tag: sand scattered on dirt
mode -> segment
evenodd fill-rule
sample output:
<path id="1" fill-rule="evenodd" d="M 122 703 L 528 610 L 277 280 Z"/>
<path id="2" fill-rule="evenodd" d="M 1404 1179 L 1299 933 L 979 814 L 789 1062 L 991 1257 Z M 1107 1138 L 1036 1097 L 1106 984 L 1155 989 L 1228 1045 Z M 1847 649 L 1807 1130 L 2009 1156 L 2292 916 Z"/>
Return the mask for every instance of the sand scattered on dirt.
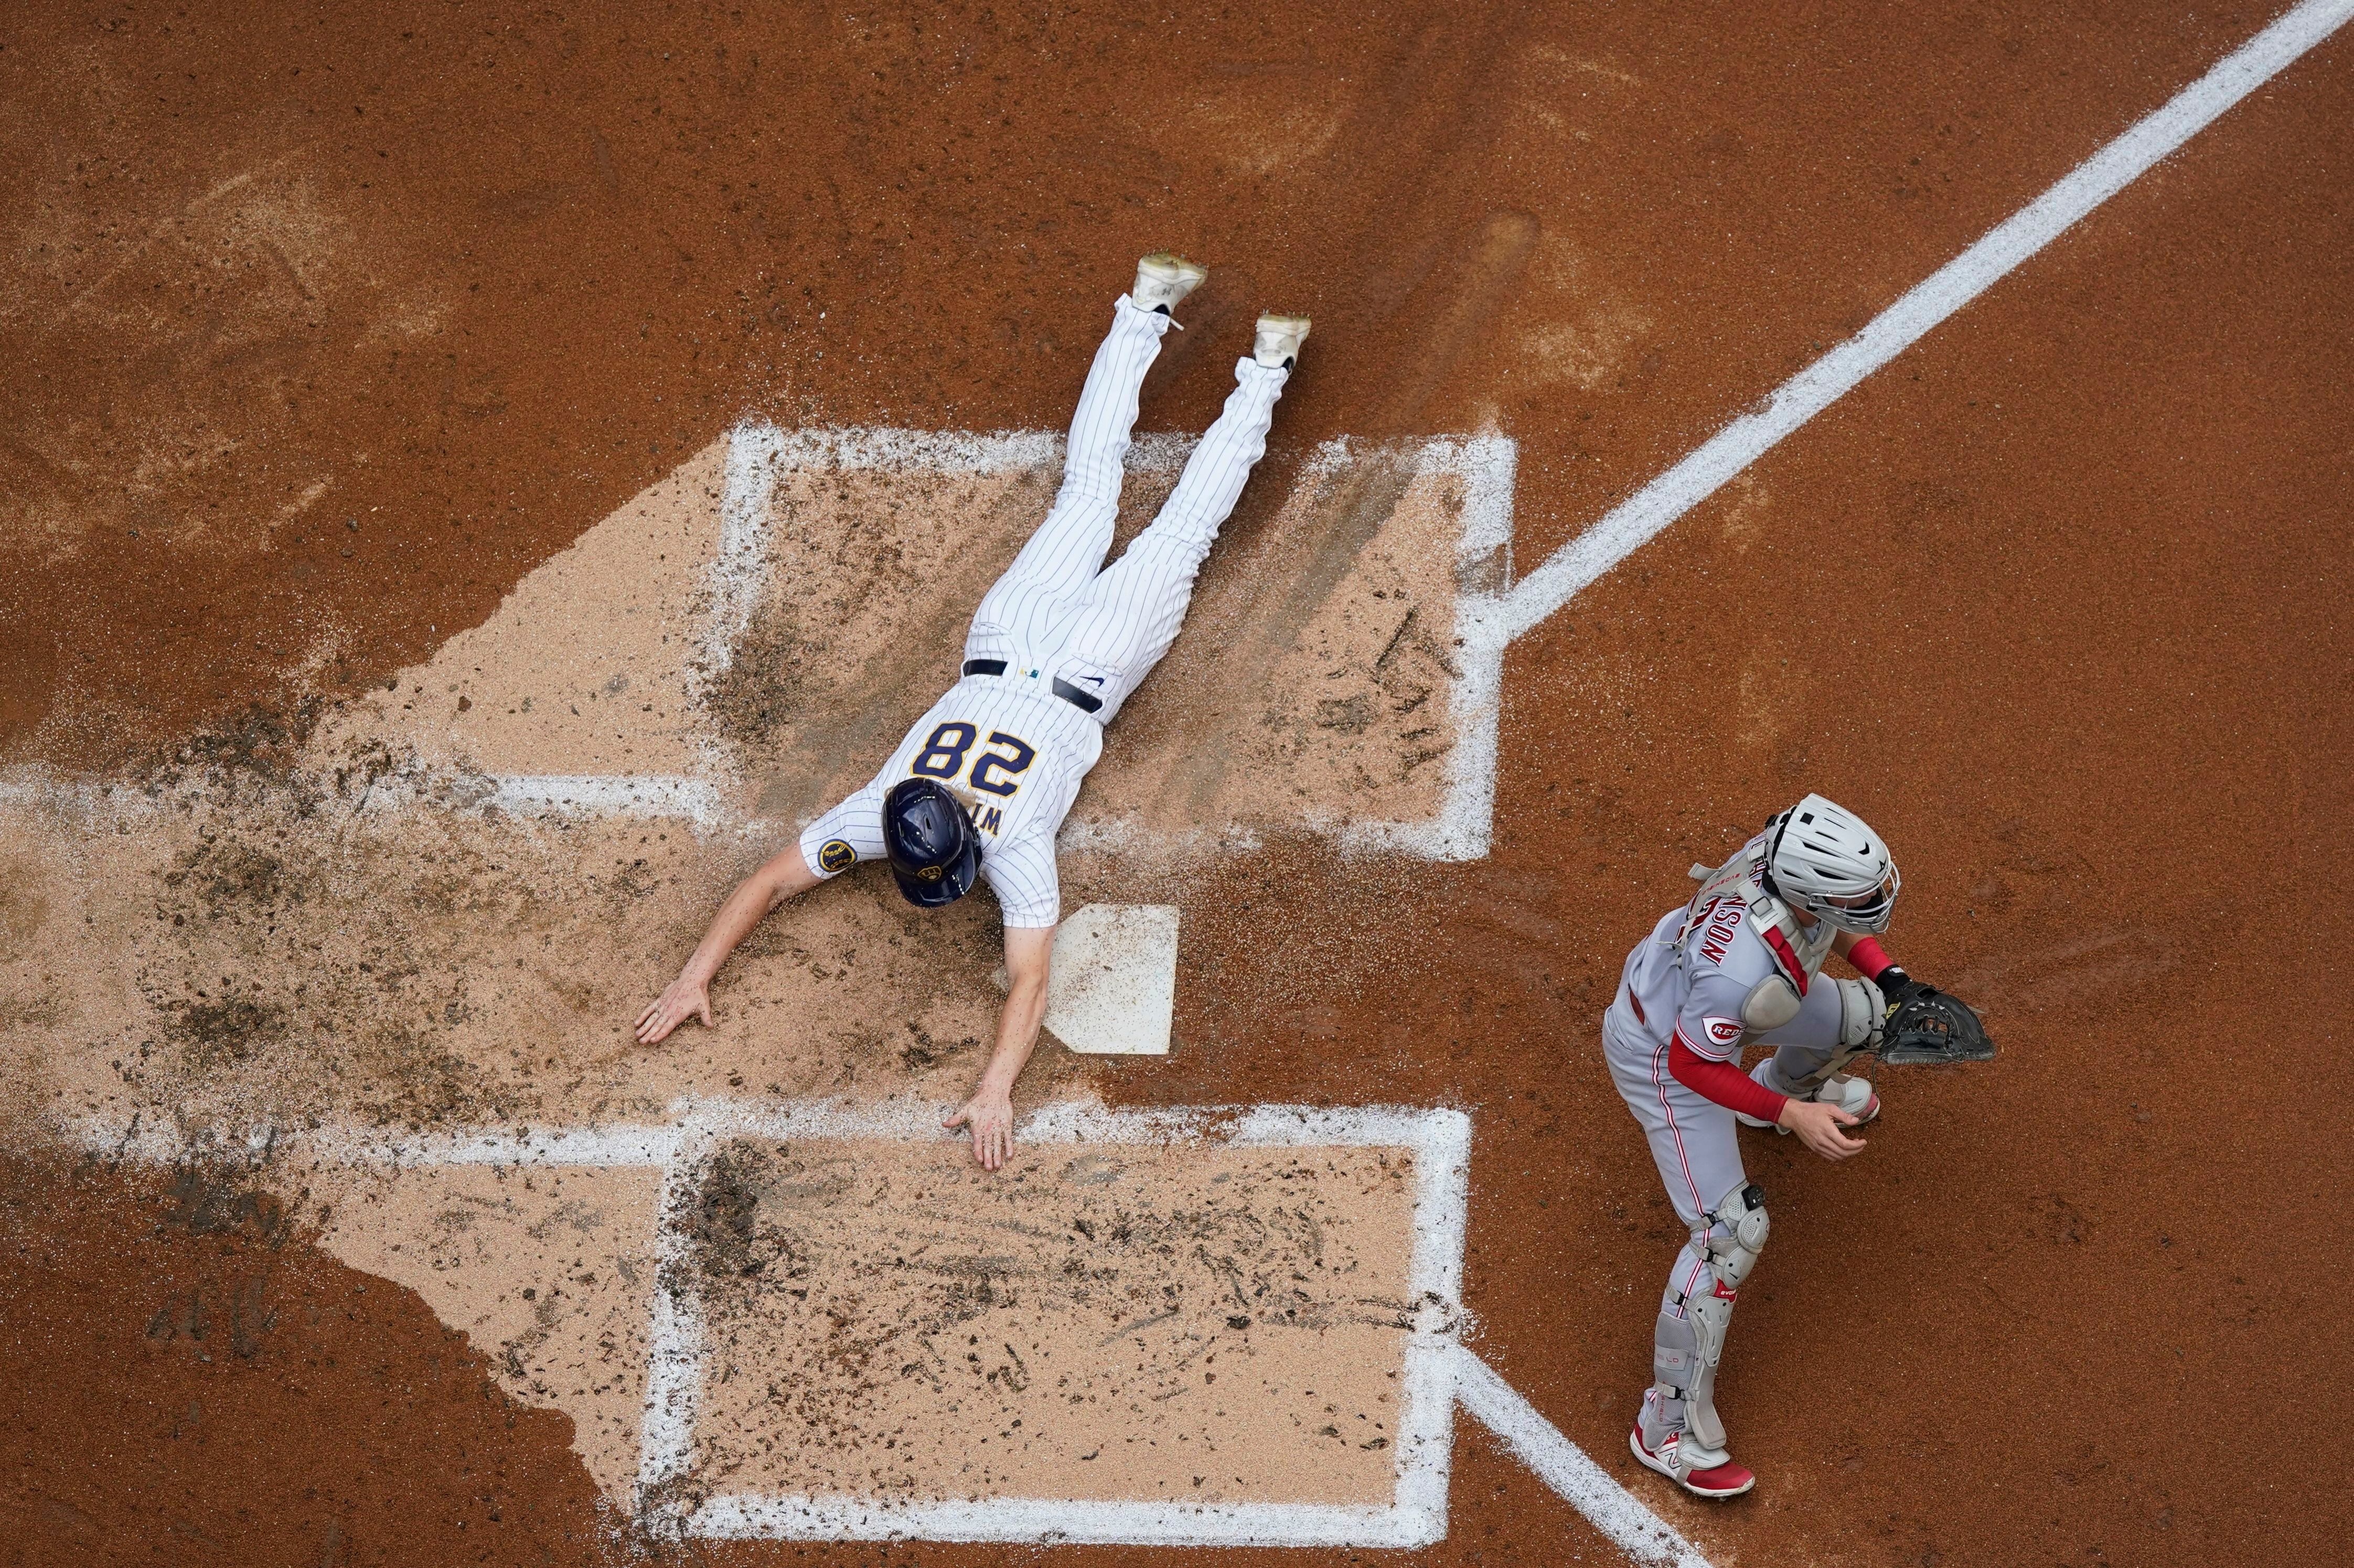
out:
<path id="1" fill-rule="evenodd" d="M 1037 1146 L 996 1177 L 977 1171 L 954 1145 L 838 1141 L 726 1145 L 705 1168 L 691 1256 L 709 1342 L 695 1485 L 703 1492 L 1386 1503 L 1394 1487 L 1400 1367 L 1414 1308 L 1407 1296 L 1414 1158 L 1400 1150 Z"/>
<path id="2" fill-rule="evenodd" d="M 314 755 L 323 759 L 376 741 L 413 752 L 427 763 L 494 775 L 678 775 L 710 771 L 706 722 L 693 707 L 687 673 L 707 609 L 706 570 L 717 546 L 725 439 L 707 447 L 524 577 L 487 622 L 450 638 L 434 655 L 332 715 L 316 738 Z"/>
<path id="3" fill-rule="evenodd" d="M 765 814 L 806 821 L 870 778 L 912 722 L 958 678 L 965 631 L 981 594 L 1010 562 L 1051 504 L 1055 474 L 1036 469 L 991 474 L 933 474 L 886 470 L 816 470 L 778 472 L 765 512 L 764 584 L 729 668 L 712 682 L 711 715 L 737 767 L 758 782 L 758 809 Z"/>
<path id="4" fill-rule="evenodd" d="M 636 1482 L 654 1268 L 652 1244 L 662 1175 L 651 1169 L 444 1166 L 377 1171 L 324 1165 L 307 1176 L 312 1196 L 324 1207 L 318 1244 L 339 1261 L 416 1290 L 444 1322 L 467 1333 L 502 1388 L 522 1404 L 560 1410 L 575 1422 L 574 1447 L 605 1494 L 627 1505 Z"/>
<path id="5" fill-rule="evenodd" d="M 1411 454 L 1376 450 L 1308 469 L 1275 518 L 1222 574 L 1204 577 L 1182 636 L 1112 731 L 1081 805 L 1094 821 L 1132 823 L 1161 834 L 1297 824 L 1333 832 L 1354 823 L 1427 821 L 1438 814 L 1455 729 L 1457 552 L 1467 482 L 1459 473 L 1421 471 Z"/>
<path id="6" fill-rule="evenodd" d="M 115 812 L 21 800 L 0 805 L 0 841 L 9 876 L 0 971 L 15 993 L 35 999 L 7 1063 L 12 1122 L 288 1128 L 328 1124 L 412 1128 L 659 1118 L 679 1095 L 750 1093 L 953 1104 L 969 1092 L 999 1000 L 990 978 L 1002 955 L 994 906 L 979 898 L 937 913 L 915 910 L 873 876 L 830 883 L 755 931 L 715 986 L 716 1028 L 691 1025 L 653 1051 L 629 1037 L 635 1012 L 673 975 L 729 885 L 778 846 L 760 836 L 697 836 L 677 822 L 521 821 L 487 807 L 375 810 L 357 803 L 387 784 L 362 769 L 337 786 L 191 789 Z M 1023 1101 L 1049 1098 L 1076 1064 L 1052 1048 L 1024 1075 Z"/>

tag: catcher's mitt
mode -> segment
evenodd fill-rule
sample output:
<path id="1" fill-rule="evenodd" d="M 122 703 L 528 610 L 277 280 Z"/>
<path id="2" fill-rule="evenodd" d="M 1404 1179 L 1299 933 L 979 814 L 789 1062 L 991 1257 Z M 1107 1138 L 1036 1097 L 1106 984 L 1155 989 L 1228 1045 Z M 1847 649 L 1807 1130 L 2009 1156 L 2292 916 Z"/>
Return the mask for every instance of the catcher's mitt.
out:
<path id="1" fill-rule="evenodd" d="M 1878 1055 L 1890 1065 L 1944 1065 L 1993 1059 L 1997 1051 L 1977 1013 L 1959 999 L 1917 981 L 1909 981 L 1889 997 L 1890 1010 L 1882 1028 Z"/>

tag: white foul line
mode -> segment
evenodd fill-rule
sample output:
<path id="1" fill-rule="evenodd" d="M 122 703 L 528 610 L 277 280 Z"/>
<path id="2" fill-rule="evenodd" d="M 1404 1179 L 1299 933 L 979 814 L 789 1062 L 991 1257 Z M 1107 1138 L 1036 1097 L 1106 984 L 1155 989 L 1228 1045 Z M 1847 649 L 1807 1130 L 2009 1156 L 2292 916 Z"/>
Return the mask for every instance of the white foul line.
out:
<path id="1" fill-rule="evenodd" d="M 2354 0 L 2306 0 L 1893 303 L 1856 334 L 1784 383 L 1761 411 L 1739 417 L 1522 579 L 1506 599 L 1503 620 L 1508 639 L 1524 634 L 1791 433 L 2113 196 L 2354 16 Z"/>
<path id="2" fill-rule="evenodd" d="M 1677 1568 L 1709 1568 L 1706 1558 L 1556 1428 L 1476 1354 L 1459 1347 L 1456 1352 L 1457 1396 L 1465 1408 L 1493 1431 L 1508 1448 L 1552 1489 L 1574 1506 L 1607 1538 L 1638 1563 L 1673 1565 Z"/>

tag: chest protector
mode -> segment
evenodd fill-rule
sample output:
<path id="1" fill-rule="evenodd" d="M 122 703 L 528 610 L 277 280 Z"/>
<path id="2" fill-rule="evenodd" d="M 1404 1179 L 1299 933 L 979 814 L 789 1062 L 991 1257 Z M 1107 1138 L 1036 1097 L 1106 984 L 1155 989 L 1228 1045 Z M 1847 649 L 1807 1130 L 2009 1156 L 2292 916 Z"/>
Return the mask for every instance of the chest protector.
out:
<path id="1" fill-rule="evenodd" d="M 1745 906 L 1745 919 L 1774 959 L 1775 969 L 1750 990 L 1740 1009 L 1741 1022 L 1751 1032 L 1769 1031 L 1793 1020 L 1829 950 L 1834 931 L 1820 922 L 1812 931 L 1799 926 L 1787 906 L 1764 889 L 1766 839 L 1760 834 L 1720 867 L 1693 864 L 1689 874 L 1702 885 L 1693 895 L 1673 944 L 1681 961 L 1689 940 L 1722 902 L 1735 898 Z"/>

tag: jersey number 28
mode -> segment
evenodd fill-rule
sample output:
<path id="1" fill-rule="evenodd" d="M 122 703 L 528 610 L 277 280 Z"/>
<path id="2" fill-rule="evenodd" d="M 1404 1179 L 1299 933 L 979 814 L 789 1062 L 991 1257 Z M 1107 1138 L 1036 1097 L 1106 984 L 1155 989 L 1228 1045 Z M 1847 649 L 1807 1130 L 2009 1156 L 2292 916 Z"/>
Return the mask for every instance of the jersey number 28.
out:
<path id="1" fill-rule="evenodd" d="M 1021 786 L 1018 776 L 1028 769 L 1036 758 L 1035 748 L 1018 737 L 999 730 L 990 733 L 986 748 L 970 757 L 970 769 L 968 781 L 973 789 L 1002 797 L 1013 797 Z M 913 774 L 952 781 L 965 773 L 968 758 L 979 736 L 977 726 L 966 721 L 947 721 L 938 726 L 910 766 Z"/>

